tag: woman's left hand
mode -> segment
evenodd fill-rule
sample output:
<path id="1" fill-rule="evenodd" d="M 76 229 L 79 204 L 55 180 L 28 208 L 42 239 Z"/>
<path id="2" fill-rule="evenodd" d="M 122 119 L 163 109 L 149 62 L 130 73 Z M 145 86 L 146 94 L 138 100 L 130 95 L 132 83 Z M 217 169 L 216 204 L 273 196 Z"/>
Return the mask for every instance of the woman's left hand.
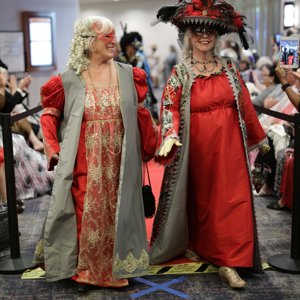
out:
<path id="1" fill-rule="evenodd" d="M 285 69 L 282 68 L 280 64 L 280 62 L 279 60 L 275 69 L 275 71 L 281 83 L 282 84 L 283 84 L 287 83 L 286 74 L 286 73 Z"/>

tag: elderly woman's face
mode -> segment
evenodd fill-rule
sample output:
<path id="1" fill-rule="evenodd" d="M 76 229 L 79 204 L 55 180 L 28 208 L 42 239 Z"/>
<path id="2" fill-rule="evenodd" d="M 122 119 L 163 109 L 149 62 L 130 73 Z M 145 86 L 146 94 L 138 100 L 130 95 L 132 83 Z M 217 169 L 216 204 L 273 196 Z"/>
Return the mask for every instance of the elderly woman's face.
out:
<path id="1" fill-rule="evenodd" d="M 99 38 L 97 37 L 92 44 L 91 49 L 91 54 L 98 54 L 96 55 L 101 56 L 105 59 L 109 59 L 108 60 L 114 57 L 115 49 L 115 35 L 111 33 L 112 34 L 103 35 L 100 37 Z"/>
<path id="2" fill-rule="evenodd" d="M 214 48 L 217 34 L 214 30 L 206 29 L 199 29 L 201 30 L 196 30 L 192 31 L 191 36 L 191 41 L 192 47 L 194 51 L 205 52 L 209 52 Z"/>

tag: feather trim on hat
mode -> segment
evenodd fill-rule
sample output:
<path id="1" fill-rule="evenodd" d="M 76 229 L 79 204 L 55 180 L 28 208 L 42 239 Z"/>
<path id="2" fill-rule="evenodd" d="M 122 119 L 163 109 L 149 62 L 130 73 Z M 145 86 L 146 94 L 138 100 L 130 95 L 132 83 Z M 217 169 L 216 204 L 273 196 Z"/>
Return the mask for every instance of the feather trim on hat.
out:
<path id="1" fill-rule="evenodd" d="M 175 6 L 165 6 L 159 9 L 156 22 L 151 24 L 154 25 L 160 22 L 168 23 L 169 22 L 178 27 L 180 31 L 184 31 L 189 27 L 209 26 L 217 31 L 221 35 L 234 32 L 238 33 L 245 49 L 249 49 L 249 45 L 245 35 L 246 31 L 245 27 L 248 25 L 245 22 L 245 17 L 234 11 L 234 7 L 230 4 L 223 0 L 180 0 Z"/>

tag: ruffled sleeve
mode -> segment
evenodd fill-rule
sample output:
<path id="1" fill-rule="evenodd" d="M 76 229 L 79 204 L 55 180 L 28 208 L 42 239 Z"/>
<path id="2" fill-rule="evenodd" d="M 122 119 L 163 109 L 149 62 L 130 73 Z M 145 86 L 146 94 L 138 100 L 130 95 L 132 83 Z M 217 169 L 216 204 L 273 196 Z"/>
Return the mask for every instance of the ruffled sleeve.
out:
<path id="1" fill-rule="evenodd" d="M 162 98 L 162 102 L 160 115 L 161 121 L 161 131 L 158 138 L 158 148 L 156 152 L 156 156 L 155 160 L 162 164 L 167 164 L 171 162 L 176 152 L 178 147 L 174 144 L 171 151 L 167 157 L 158 156 L 158 154 L 165 141 L 170 138 L 177 139 L 179 140 L 178 133 L 179 129 L 180 117 L 180 105 L 182 93 L 182 84 L 179 79 L 176 69 L 177 68 L 173 68 L 170 76 L 166 83 L 163 93 Z"/>
<path id="2" fill-rule="evenodd" d="M 41 103 L 43 107 L 43 113 L 41 117 L 41 126 L 42 126 L 46 157 L 48 162 L 48 170 L 53 170 L 55 165 L 57 164 L 57 160 L 53 159 L 53 154 L 59 154 L 60 148 L 57 133 L 62 113 L 63 113 L 65 99 L 64 96 L 64 91 L 62 81 L 60 76 L 54 76 L 45 84 L 41 88 Z"/>
<path id="3" fill-rule="evenodd" d="M 146 75 L 145 71 L 139 68 L 135 67 L 133 67 L 133 74 L 134 82 L 137 93 L 138 99 L 138 103 L 143 102 L 146 97 L 147 91 L 148 93 L 148 88 L 146 79 Z"/>
<path id="4" fill-rule="evenodd" d="M 4 151 L 2 147 L 0 147 L 0 168 L 4 162 Z"/>
<path id="5" fill-rule="evenodd" d="M 267 143 L 267 140 L 266 135 L 260 123 L 255 110 L 252 102 L 250 96 L 249 92 L 244 82 L 241 77 L 240 73 L 238 71 L 238 76 L 240 80 L 242 89 L 242 101 L 243 105 L 242 109 L 244 113 L 244 120 L 246 125 L 247 131 L 247 140 L 249 149 L 251 150 L 262 145 Z"/>

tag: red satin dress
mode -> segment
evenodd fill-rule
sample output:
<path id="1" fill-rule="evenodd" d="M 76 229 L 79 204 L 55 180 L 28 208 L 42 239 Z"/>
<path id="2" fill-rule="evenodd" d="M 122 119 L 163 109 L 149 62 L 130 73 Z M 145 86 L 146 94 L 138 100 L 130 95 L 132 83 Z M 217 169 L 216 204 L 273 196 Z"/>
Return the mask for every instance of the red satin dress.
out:
<path id="1" fill-rule="evenodd" d="M 192 86 L 190 104 L 190 134 L 189 157 L 188 188 L 187 206 L 189 237 L 189 248 L 209 262 L 218 266 L 241 267 L 253 267 L 254 243 L 254 230 L 251 191 L 246 155 L 233 92 L 225 72 L 225 71 L 206 77 L 197 77 Z M 248 92 L 242 82 L 242 89 L 246 124 L 248 136 L 248 146 L 257 144 L 265 138 L 265 134 L 259 123 Z M 173 133 L 178 132 L 179 122 L 179 111 L 182 87 L 172 86 L 172 79 L 164 92 L 163 99 L 172 99 L 172 105 L 166 107 L 173 116 L 173 127 L 165 134 L 164 138 Z M 177 77 L 174 69 L 173 76 Z"/>
<path id="2" fill-rule="evenodd" d="M 4 162 L 4 151 L 2 147 L 0 147 L 0 168 Z"/>
<path id="3" fill-rule="evenodd" d="M 123 137 L 124 131 L 120 105 L 120 96 L 118 86 L 98 87 L 93 88 L 87 83 L 85 102 L 85 109 L 81 129 L 77 155 L 73 175 L 73 181 L 71 189 L 76 211 L 79 252 L 78 256 L 77 275 L 72 278 L 78 282 L 107 287 L 120 287 L 128 285 L 128 279 L 115 279 L 112 274 L 113 254 L 115 235 L 115 221 Z M 61 79 L 57 76 L 54 82 L 48 83 L 53 86 L 43 86 L 44 91 L 54 89 L 51 95 L 43 99 L 44 113 L 41 118 L 46 148 L 50 162 L 53 154 L 59 152 L 59 147 L 56 134 L 59 119 L 55 110 L 63 113 L 64 101 L 64 93 Z M 144 100 L 147 90 L 147 86 L 144 71 L 133 67 L 133 76 L 139 102 Z"/>
<path id="4" fill-rule="evenodd" d="M 284 206 L 290 209 L 292 209 L 293 204 L 293 200 L 294 172 L 294 150 L 289 150 L 287 156 L 284 167 L 283 171 L 282 180 L 280 188 L 280 192 L 282 193 L 282 201 Z"/>

